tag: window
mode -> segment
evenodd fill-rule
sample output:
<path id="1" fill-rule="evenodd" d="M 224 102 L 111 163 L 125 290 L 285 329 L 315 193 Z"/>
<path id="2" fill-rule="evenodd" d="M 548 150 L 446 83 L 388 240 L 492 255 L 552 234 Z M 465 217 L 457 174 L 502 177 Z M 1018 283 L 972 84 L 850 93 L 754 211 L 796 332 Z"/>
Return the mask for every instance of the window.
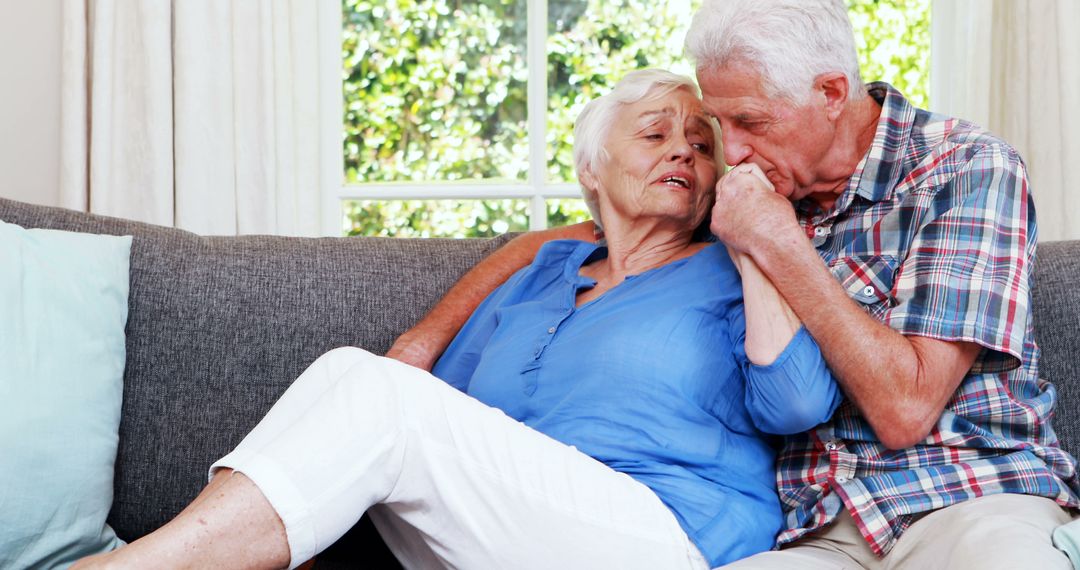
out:
<path id="1" fill-rule="evenodd" d="M 344 185 L 334 193 L 327 205 L 328 234 L 471 237 L 571 223 L 588 217 L 572 172 L 572 122 L 587 101 L 603 93 L 628 70 L 655 65 L 692 76 L 693 68 L 681 57 L 684 34 L 699 0 L 462 0 L 343 0 L 344 128 Z M 925 105 L 929 47 L 929 0 L 849 0 L 865 77 L 889 79 L 920 104 Z"/>

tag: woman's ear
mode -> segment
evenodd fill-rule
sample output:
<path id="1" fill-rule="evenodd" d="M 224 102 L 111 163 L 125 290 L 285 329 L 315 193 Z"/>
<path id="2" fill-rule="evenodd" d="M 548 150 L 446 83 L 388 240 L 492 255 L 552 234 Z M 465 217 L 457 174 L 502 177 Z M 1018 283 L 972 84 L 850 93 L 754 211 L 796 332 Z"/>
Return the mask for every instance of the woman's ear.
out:
<path id="1" fill-rule="evenodd" d="M 592 165 L 587 165 L 579 175 L 579 181 L 582 186 L 594 193 L 598 194 L 599 181 L 595 174 L 594 174 Z"/>

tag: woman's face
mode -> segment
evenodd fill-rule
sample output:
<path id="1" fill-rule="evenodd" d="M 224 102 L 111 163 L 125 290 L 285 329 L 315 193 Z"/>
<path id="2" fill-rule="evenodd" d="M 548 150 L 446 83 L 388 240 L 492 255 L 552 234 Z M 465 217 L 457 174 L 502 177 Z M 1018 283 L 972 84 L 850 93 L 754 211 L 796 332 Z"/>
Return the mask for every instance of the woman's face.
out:
<path id="1" fill-rule="evenodd" d="M 691 231 L 702 221 L 712 205 L 717 174 L 714 152 L 716 143 L 713 129 L 698 99 L 685 89 L 678 89 L 660 98 L 648 99 L 620 107 L 605 146 L 608 158 L 596 166 L 592 180 L 599 195 L 605 228 L 609 228 L 614 218 L 632 223 L 658 217 Z"/>

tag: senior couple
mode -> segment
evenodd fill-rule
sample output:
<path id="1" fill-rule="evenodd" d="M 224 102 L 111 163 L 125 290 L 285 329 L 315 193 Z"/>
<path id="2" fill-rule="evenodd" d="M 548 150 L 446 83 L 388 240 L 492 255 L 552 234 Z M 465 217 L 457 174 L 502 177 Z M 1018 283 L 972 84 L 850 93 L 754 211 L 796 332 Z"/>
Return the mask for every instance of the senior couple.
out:
<path id="1" fill-rule="evenodd" d="M 575 166 L 595 222 L 520 236 L 472 270 L 422 322 L 402 336 L 384 359 L 357 349 L 335 349 L 314 362 L 235 450 L 213 465 L 209 486 L 173 522 L 119 551 L 80 562 L 83 567 L 294 567 L 329 546 L 368 511 L 384 539 L 406 567 L 515 568 L 1068 568 L 1068 560 L 1050 544 L 1053 528 L 1072 519 L 1080 491 L 1074 459 L 1058 447 L 1050 423 L 1055 388 L 1039 378 L 1028 294 L 1037 232 L 1024 164 L 1010 146 L 972 124 L 915 109 L 894 87 L 861 81 L 843 0 L 705 0 L 685 41 L 700 83 L 655 69 L 630 73 L 608 94 L 589 103 L 575 125 Z M 734 168 L 718 182 L 721 160 Z M 720 243 L 700 239 L 708 228 Z"/>

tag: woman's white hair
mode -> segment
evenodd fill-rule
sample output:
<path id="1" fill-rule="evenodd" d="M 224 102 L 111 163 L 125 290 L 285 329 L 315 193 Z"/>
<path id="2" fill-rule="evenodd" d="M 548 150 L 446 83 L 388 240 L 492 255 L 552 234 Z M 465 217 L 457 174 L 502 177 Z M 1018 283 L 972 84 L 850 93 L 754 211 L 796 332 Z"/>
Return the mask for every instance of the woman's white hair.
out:
<path id="1" fill-rule="evenodd" d="M 661 69 L 643 69 L 627 73 L 608 94 L 598 97 L 587 103 L 575 121 L 573 155 L 576 172 L 585 202 L 598 228 L 602 227 L 596 191 L 580 183 L 583 173 L 587 171 L 595 173 L 597 166 L 610 158 L 605 146 L 610 132 L 615 123 L 620 107 L 645 100 L 659 99 L 678 89 L 685 89 L 700 100 L 700 91 L 693 79 Z M 722 153 L 719 128 L 715 120 L 709 120 L 713 129 L 715 153 L 718 163 L 722 165 Z"/>
<path id="2" fill-rule="evenodd" d="M 748 65 L 760 72 L 769 96 L 778 96 L 797 103 L 805 102 L 812 91 L 814 78 L 826 72 L 844 72 L 849 84 L 848 99 L 864 95 L 866 91 L 860 75 L 852 28 L 844 0 L 705 0 L 694 16 L 685 41 L 687 54 L 701 70 L 735 63 Z"/>

